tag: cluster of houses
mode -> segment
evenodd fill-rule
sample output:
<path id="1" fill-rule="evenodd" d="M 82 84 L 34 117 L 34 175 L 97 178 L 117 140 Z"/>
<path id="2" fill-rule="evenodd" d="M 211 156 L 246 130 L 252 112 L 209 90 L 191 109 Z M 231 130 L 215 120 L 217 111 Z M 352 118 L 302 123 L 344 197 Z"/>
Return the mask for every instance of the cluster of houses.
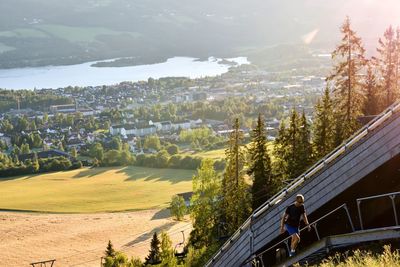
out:
<path id="1" fill-rule="evenodd" d="M 203 125 L 203 121 L 200 119 L 196 120 L 184 120 L 175 122 L 167 121 L 159 122 L 155 122 L 149 121 L 147 125 L 140 126 L 136 123 L 131 123 L 114 125 L 110 126 L 110 134 L 114 136 L 119 135 L 123 137 L 133 136 L 142 137 L 159 133 L 171 133 L 176 132 L 182 130 L 187 130 L 201 127 Z"/>

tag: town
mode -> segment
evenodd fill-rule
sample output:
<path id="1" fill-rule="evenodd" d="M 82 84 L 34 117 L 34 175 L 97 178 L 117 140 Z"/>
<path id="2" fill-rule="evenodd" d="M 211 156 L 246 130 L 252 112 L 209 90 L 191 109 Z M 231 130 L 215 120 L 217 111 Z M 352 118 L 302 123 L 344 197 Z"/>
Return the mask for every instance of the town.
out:
<path id="1" fill-rule="evenodd" d="M 176 78 L 149 79 L 141 82 L 123 82 L 113 86 L 75 87 L 36 90 L 28 93 L 35 94 L 37 99 L 49 98 L 48 105 L 24 102 L 24 91 L 2 92 L 13 97 L 4 108 L 15 105 L 1 114 L 2 121 L 0 137 L 3 152 L 12 156 L 18 155 L 20 159 L 26 159 L 26 154 L 33 157 L 35 152 L 39 158 L 54 156 L 55 152 L 60 156 L 65 156 L 65 151 L 74 157 L 78 155 L 84 165 L 91 165 L 96 154 L 90 152 L 96 143 L 106 147 L 116 139 L 127 145 L 130 152 L 136 155 L 143 154 L 156 154 L 160 149 L 160 141 L 164 147 L 173 144 L 183 151 L 190 152 L 223 148 L 231 130 L 231 124 L 234 117 L 239 116 L 244 134 L 248 136 L 255 119 L 260 112 L 264 115 L 268 138 L 271 142 L 276 136 L 281 119 L 288 115 L 290 110 L 294 108 L 304 112 L 311 121 L 314 103 L 325 87 L 324 77 L 293 75 L 286 74 L 278 77 L 277 73 L 270 73 L 247 66 L 234 67 L 227 73 L 217 77 L 208 77 L 200 79 Z M 203 136 L 181 140 L 186 131 L 196 133 L 195 129 L 208 129 Z M 53 153 L 37 153 L 50 149 Z M 151 145 L 151 140 L 157 138 L 156 144 Z"/>

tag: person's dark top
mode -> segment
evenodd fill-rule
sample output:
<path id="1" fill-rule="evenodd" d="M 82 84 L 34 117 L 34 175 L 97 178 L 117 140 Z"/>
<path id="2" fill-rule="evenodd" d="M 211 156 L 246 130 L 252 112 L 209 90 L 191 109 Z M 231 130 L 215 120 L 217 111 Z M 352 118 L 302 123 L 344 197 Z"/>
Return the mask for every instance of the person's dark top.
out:
<path id="1" fill-rule="evenodd" d="M 288 217 L 285 223 L 291 226 L 295 227 L 299 227 L 301 215 L 302 215 L 305 213 L 305 209 L 303 204 L 297 207 L 295 204 L 291 204 L 293 205 L 288 206 L 285 213 L 288 214 Z"/>

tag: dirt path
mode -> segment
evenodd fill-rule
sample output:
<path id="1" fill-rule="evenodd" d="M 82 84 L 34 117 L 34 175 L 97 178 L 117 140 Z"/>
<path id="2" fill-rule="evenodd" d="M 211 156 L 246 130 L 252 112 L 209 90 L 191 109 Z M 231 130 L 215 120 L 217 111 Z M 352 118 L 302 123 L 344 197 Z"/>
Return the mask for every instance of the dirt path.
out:
<path id="1" fill-rule="evenodd" d="M 168 211 L 151 210 L 147 211 L 116 213 L 86 214 L 43 214 L 0 212 L 0 266 L 28 266 L 32 262 L 52 259 L 56 259 L 55 267 L 64 266 L 100 266 L 100 259 L 109 240 L 113 242 L 115 248 L 124 252 L 130 256 L 135 255 L 144 258 L 148 252 L 150 240 L 154 231 L 166 230 L 175 244 L 181 242 L 181 230 L 185 230 L 185 235 L 188 236 L 191 226 L 188 222 L 176 222 L 169 218 Z"/>

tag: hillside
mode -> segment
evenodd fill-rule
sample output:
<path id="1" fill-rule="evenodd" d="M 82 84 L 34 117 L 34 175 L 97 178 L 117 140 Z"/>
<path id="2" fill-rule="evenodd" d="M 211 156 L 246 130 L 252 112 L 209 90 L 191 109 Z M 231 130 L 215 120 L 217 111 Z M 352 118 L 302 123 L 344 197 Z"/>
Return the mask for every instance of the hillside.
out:
<path id="1" fill-rule="evenodd" d="M 137 1 L 121 0 L 83 1 L 75 0 L 57 1 L 35 0 L 5 0 L 0 3 L 2 14 L 0 18 L 0 68 L 6 68 L 28 66 L 70 64 L 100 59 L 120 57 L 135 57 L 137 64 L 161 61 L 171 56 L 187 56 L 204 57 L 213 55 L 221 57 L 248 54 L 261 48 L 284 43 L 312 43 L 317 47 L 330 48 L 338 36 L 338 25 L 342 22 L 345 15 L 351 15 L 355 26 L 368 41 L 374 35 L 373 43 L 387 24 L 399 24 L 397 16 L 400 6 L 395 0 L 373 1 L 348 1 L 322 2 L 317 0 L 285 1 L 239 0 L 233 6 L 229 0 L 215 1 L 197 1 L 159 0 Z"/>

